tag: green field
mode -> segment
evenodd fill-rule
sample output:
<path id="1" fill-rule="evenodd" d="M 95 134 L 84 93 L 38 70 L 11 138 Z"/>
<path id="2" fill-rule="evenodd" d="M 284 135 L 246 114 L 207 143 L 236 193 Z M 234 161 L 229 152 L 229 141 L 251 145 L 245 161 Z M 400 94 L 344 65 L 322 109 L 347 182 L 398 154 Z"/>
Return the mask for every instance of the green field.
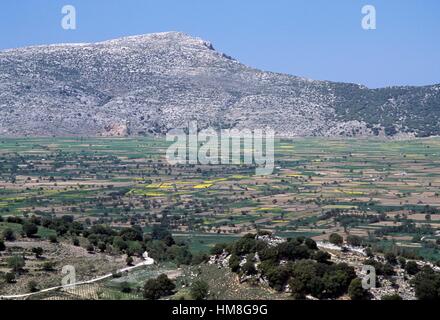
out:
<path id="1" fill-rule="evenodd" d="M 55 216 L 72 215 L 76 219 L 115 226 L 138 225 L 147 231 L 167 217 L 170 229 L 179 241 L 186 241 L 194 252 L 207 252 L 216 242 L 228 242 L 243 234 L 260 230 L 267 230 L 284 237 L 310 236 L 318 240 L 326 238 L 329 233 L 336 232 L 345 236 L 355 234 L 365 238 L 375 237 L 375 241 L 393 241 L 394 247 L 417 243 L 430 249 L 420 250 L 420 254 L 431 259 L 437 259 L 436 231 L 440 228 L 438 212 L 440 201 L 438 192 L 440 185 L 440 139 L 435 138 L 404 141 L 391 141 L 364 139 L 277 139 L 275 151 L 276 168 L 271 176 L 254 176 L 254 169 L 244 165 L 187 165 L 171 166 L 166 163 L 165 154 L 168 144 L 164 139 L 154 138 L 24 138 L 20 139 L 2 138 L 0 142 L 0 215 L 4 217 L 13 216 Z M 406 233 L 389 227 L 416 223 L 414 230 Z M 44 238 L 51 233 L 42 227 L 38 235 Z M 416 237 L 430 239 L 429 244 Z M 10 227 L 20 233 L 19 226 Z"/>

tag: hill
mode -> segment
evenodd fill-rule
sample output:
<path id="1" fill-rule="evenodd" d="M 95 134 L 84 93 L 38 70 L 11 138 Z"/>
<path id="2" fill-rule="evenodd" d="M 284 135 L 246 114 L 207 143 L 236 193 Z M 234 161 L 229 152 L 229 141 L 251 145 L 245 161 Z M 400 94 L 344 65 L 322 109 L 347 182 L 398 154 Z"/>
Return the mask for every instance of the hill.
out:
<path id="1" fill-rule="evenodd" d="M 219 128 L 254 128 L 273 127 L 280 136 L 358 136 L 393 135 L 427 136 L 440 134 L 440 85 L 421 87 L 394 87 L 379 89 L 369 89 L 360 85 L 312 80 L 288 75 L 262 71 L 244 65 L 224 54 L 217 52 L 211 43 L 179 32 L 169 32 L 129 37 L 92 44 L 66 44 L 31 47 L 0 51 L 0 135 L 7 136 L 36 135 L 40 136 L 103 135 L 162 135 L 172 128 L 184 126 L 189 120 L 197 120 L 200 126 L 213 126 Z"/>

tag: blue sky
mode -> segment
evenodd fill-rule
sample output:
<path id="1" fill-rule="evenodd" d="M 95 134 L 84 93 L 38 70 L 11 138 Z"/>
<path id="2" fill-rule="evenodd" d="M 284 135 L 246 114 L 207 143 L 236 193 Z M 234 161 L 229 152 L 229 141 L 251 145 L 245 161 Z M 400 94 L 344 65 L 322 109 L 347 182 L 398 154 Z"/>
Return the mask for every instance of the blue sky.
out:
<path id="1" fill-rule="evenodd" d="M 1 0 L 0 11 L 0 49 L 19 47 L 38 44 L 99 41 L 129 35 L 166 31 L 180 31 L 211 41 L 217 50 L 227 53 L 245 64 L 262 69 L 280 72 L 317 79 L 359 83 L 372 87 L 396 85 L 424 85 L 440 83 L 440 0 L 270 0 L 83 0 Z M 368 3 L 377 8 L 377 30 L 366 31 L 361 28 L 361 8 Z M 77 30 L 66 31 L 61 28 L 61 8 L 67 4 L 75 5 L 77 12 Z"/>

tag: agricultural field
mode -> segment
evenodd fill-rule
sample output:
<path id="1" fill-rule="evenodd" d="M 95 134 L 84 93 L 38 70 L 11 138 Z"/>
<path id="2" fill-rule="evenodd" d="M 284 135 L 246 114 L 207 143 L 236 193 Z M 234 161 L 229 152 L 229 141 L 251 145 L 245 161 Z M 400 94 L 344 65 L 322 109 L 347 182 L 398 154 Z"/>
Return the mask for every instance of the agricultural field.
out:
<path id="1" fill-rule="evenodd" d="M 440 139 L 436 138 L 401 141 L 358 139 L 328 140 L 320 139 L 277 140 L 275 151 L 275 172 L 268 176 L 255 176 L 255 167 L 243 165 L 169 165 L 164 157 L 169 144 L 162 138 L 42 138 L 0 139 L 0 235 L 8 228 L 16 234 L 15 242 L 6 242 L 9 251 L 0 255 L 0 272 L 7 272 L 6 259 L 12 255 L 31 251 L 32 245 L 44 248 L 44 257 L 58 266 L 65 264 L 80 264 L 79 275 L 83 280 L 124 266 L 126 256 L 108 250 L 104 253 L 92 253 L 87 249 L 88 239 L 80 237 L 79 244 L 73 245 L 70 239 L 41 224 L 32 239 L 25 236 L 22 225 L 10 218 L 60 218 L 70 216 L 75 221 L 89 226 L 104 225 L 118 230 L 137 226 L 147 235 L 166 220 L 168 230 L 176 240 L 187 245 L 192 254 L 207 254 L 216 243 L 231 243 L 246 234 L 267 231 L 278 237 L 289 238 L 304 236 L 318 241 L 327 240 L 330 234 L 337 233 L 346 238 L 350 235 L 358 236 L 375 251 L 392 251 L 436 262 L 440 260 Z M 42 270 L 43 261 L 36 259 L 30 263 L 28 278 L 45 280 L 47 286 L 60 281 L 61 275 Z M 28 279 L 18 286 L 3 286 L 1 292 L 14 293 L 22 292 Z M 94 295 L 110 293 L 97 285 L 90 290 Z"/>

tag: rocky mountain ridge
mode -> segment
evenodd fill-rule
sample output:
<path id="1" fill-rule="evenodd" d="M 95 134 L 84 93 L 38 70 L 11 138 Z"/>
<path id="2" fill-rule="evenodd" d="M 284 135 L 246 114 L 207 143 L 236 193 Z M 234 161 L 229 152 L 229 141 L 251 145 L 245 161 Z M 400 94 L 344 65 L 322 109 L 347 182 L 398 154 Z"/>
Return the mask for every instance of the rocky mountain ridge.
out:
<path id="1" fill-rule="evenodd" d="M 62 44 L 6 50 L 0 52 L 0 136 L 65 136 L 76 135 L 107 136 L 130 135 L 162 135 L 172 128 L 184 127 L 188 121 L 198 121 L 200 127 L 257 129 L 271 127 L 281 136 L 291 137 L 300 136 L 427 136 L 440 134 L 440 85 L 421 87 L 395 87 L 379 89 L 369 89 L 360 85 L 311 80 L 288 75 L 262 71 L 243 65 L 229 56 L 216 51 L 211 43 L 179 32 L 166 32 L 118 39 L 91 44 Z"/>

